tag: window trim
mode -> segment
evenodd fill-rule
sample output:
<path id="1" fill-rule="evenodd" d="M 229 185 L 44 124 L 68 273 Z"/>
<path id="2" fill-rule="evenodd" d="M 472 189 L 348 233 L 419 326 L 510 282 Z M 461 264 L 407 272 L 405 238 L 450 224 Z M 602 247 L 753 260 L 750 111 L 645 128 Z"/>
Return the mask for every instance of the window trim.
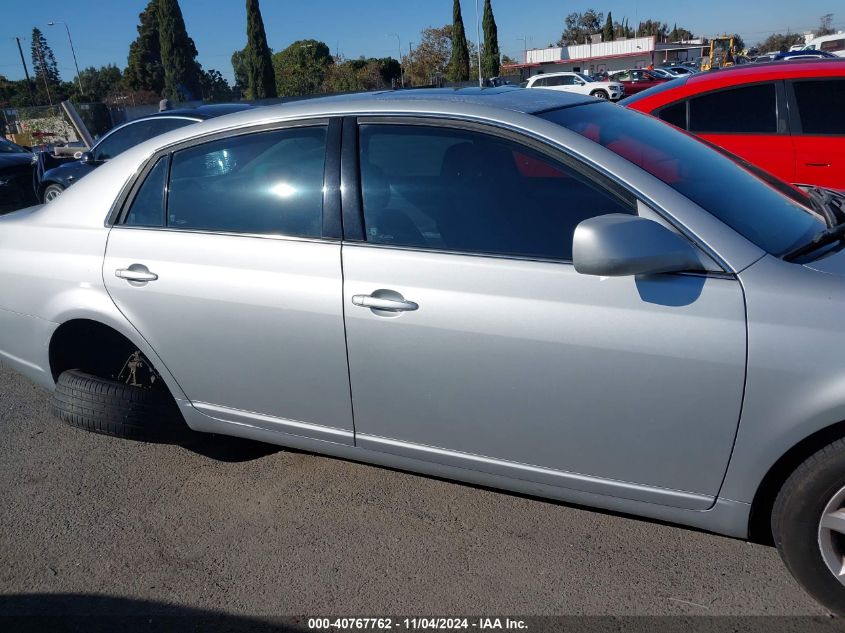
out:
<path id="1" fill-rule="evenodd" d="M 612 197 L 631 207 L 633 215 L 638 215 L 638 197 L 616 180 L 580 160 L 576 157 L 541 140 L 493 122 L 472 121 L 445 116 L 395 115 L 362 115 L 354 118 L 355 146 L 344 144 L 345 156 L 354 148 L 357 177 L 352 184 L 356 190 L 348 192 L 349 197 L 361 201 L 356 213 L 360 218 L 360 236 L 348 232 L 344 222 L 344 241 L 350 244 L 407 251 L 550 263 L 572 265 L 572 259 L 538 257 L 538 256 L 440 249 L 416 246 L 381 244 L 366 241 L 365 227 L 363 213 L 363 191 L 360 172 L 358 143 L 361 125 L 400 125 L 404 126 L 444 128 L 482 133 L 510 141 L 544 155 L 572 170 Z M 346 206 L 344 202 L 344 218 L 348 217 Z M 344 180 L 344 191 L 351 189 Z"/>
<path id="2" fill-rule="evenodd" d="M 337 214 L 341 211 L 333 198 L 336 194 L 328 178 L 330 171 L 338 166 L 338 159 L 330 166 L 330 153 L 339 151 L 338 143 L 333 143 L 331 122 L 339 117 L 321 115 L 316 117 L 252 125 L 233 129 L 221 130 L 176 142 L 161 148 L 149 156 L 127 182 L 116 199 L 104 224 L 105 227 L 132 230 L 168 231 L 282 239 L 313 242 L 338 242 L 341 236 L 329 236 L 307 237 L 277 234 L 261 234 L 201 229 L 189 229 L 165 225 L 160 227 L 146 227 L 126 225 L 125 221 L 131 206 L 141 186 L 160 157 L 168 156 L 168 173 L 165 204 L 169 196 L 170 170 L 172 164 L 170 158 L 175 152 L 220 140 L 258 133 L 305 127 L 324 127 L 326 131 L 326 153 L 324 165 L 323 198 L 323 215 L 321 229 L 324 233 L 327 224 L 331 225 L 342 226 L 341 220 L 330 215 Z"/>
<path id="3" fill-rule="evenodd" d="M 790 78 L 785 81 L 785 91 L 790 122 L 793 136 L 810 137 L 839 138 L 845 137 L 845 133 L 805 133 L 803 127 L 800 116 L 800 110 L 794 84 L 797 82 L 845 81 L 845 76 L 839 75 L 819 77 L 809 77 L 805 78 L 799 77 Z"/>

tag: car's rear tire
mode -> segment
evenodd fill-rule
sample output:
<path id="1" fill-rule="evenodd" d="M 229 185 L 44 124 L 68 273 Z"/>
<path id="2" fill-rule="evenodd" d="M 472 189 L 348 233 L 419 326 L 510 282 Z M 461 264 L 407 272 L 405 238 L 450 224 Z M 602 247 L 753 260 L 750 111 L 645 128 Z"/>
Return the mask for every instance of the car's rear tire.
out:
<path id="1" fill-rule="evenodd" d="M 69 425 L 97 433 L 135 440 L 165 442 L 177 442 L 187 440 L 191 434 L 173 398 L 165 388 L 148 389 L 98 377 L 75 369 L 63 372 L 58 378 L 52 404 L 54 414 Z"/>
<path id="2" fill-rule="evenodd" d="M 45 188 L 42 196 L 45 203 L 49 202 L 54 199 L 58 197 L 62 194 L 65 189 L 62 185 L 54 183 L 49 185 Z"/>
<path id="3" fill-rule="evenodd" d="M 591 91 L 591 96 L 597 97 L 597 98 L 606 100 L 609 99 L 609 95 L 606 91 L 602 90 L 596 90 L 592 92 Z"/>
<path id="4" fill-rule="evenodd" d="M 845 440 L 841 439 L 826 446 L 806 459 L 784 483 L 775 501 L 771 523 L 775 543 L 788 569 L 808 593 L 833 613 L 845 616 Z"/>

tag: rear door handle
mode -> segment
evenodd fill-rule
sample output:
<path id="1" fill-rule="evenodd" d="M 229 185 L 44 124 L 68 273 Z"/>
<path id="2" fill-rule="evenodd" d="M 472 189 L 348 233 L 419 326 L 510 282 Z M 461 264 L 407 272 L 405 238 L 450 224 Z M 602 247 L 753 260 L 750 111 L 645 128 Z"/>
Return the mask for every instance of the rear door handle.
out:
<path id="1" fill-rule="evenodd" d="M 382 297 L 370 295 L 352 295 L 352 303 L 357 306 L 386 311 L 393 312 L 416 311 L 420 306 L 416 303 L 408 300 Z"/>
<path id="2" fill-rule="evenodd" d="M 119 269 L 115 270 L 115 276 L 128 281 L 139 282 L 146 282 L 158 280 L 158 275 L 148 270 L 145 266 L 138 264 L 134 264 L 125 269 Z"/>
<path id="3" fill-rule="evenodd" d="M 815 167 L 829 167 L 831 163 L 812 162 L 808 162 L 810 163 L 806 163 L 806 166 Z"/>

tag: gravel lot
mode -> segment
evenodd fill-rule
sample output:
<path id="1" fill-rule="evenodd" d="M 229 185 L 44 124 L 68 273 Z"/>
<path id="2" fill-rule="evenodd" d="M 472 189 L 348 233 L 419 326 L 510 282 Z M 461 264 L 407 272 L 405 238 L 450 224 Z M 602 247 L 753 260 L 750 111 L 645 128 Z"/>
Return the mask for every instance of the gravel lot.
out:
<path id="1" fill-rule="evenodd" d="M 825 615 L 789 576 L 774 549 L 693 531 L 228 438 L 213 438 L 192 450 L 177 446 L 136 443 L 98 436 L 64 426 L 49 415 L 49 394 L 0 365 L 0 604 L 9 613 L 26 611 L 30 594 L 70 594 L 89 597 L 54 599 L 53 609 L 84 613 L 109 597 L 111 612 L 131 611 L 140 602 L 240 615 L 401 614 Z"/>

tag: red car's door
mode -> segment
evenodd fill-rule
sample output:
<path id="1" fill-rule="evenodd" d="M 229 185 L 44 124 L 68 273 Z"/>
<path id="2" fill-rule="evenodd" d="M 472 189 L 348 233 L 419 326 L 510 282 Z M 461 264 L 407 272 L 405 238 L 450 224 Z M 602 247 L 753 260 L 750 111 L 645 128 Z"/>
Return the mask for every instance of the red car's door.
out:
<path id="1" fill-rule="evenodd" d="M 795 182 L 795 148 L 785 120 L 778 112 L 779 86 L 773 81 L 715 90 L 689 99 L 689 131 L 737 155 L 788 182 Z"/>
<path id="2" fill-rule="evenodd" d="M 845 100 L 845 78 L 814 78 L 789 81 L 787 91 L 790 101 L 790 112 L 798 112 L 791 121 L 795 148 L 795 182 L 845 190 L 845 114 L 841 108 Z"/>

